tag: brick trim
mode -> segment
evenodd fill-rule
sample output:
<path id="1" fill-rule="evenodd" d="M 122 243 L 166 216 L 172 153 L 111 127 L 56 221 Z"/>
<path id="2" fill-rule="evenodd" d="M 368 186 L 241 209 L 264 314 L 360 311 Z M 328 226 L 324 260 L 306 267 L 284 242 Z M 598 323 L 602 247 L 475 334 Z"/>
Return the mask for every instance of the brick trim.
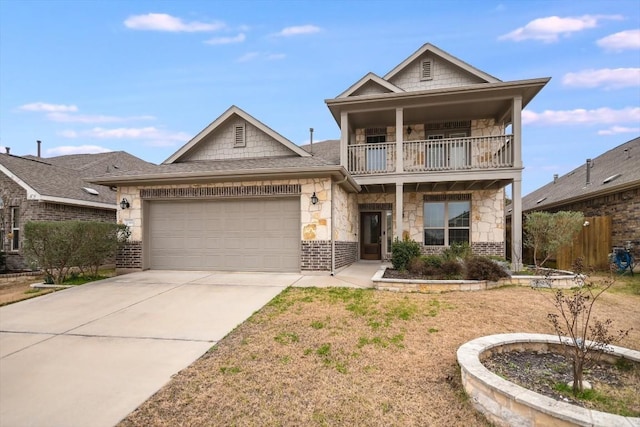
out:
<path id="1" fill-rule="evenodd" d="M 211 198 L 234 197 L 261 196 L 286 195 L 301 195 L 301 184 L 283 184 L 281 185 L 265 185 L 243 186 L 221 187 L 190 187 L 168 188 L 140 189 L 140 197 L 143 199 L 162 199 L 185 198 L 202 198 L 207 197 Z"/>
<path id="2" fill-rule="evenodd" d="M 364 203 L 358 205 L 358 209 L 361 211 L 370 211 L 377 210 L 381 211 L 388 210 L 392 210 L 393 208 L 393 204 L 391 203 Z"/>
<path id="3" fill-rule="evenodd" d="M 116 255 L 116 269 L 142 269 L 142 241 L 128 241 L 119 249 Z"/>
<path id="4" fill-rule="evenodd" d="M 301 243 L 301 270 L 314 271 L 331 271 L 331 242 L 328 240 L 303 240 Z"/>
<path id="5" fill-rule="evenodd" d="M 336 241 L 335 244 L 335 268 L 339 268 L 355 263 L 357 259 L 358 253 L 358 242 Z"/>

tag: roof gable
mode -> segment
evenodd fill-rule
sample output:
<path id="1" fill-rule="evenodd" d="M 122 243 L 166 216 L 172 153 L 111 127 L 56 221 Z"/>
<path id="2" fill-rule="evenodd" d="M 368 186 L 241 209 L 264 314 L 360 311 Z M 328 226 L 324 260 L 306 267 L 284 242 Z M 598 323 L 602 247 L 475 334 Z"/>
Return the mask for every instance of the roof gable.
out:
<path id="1" fill-rule="evenodd" d="M 337 98 L 345 98 L 351 96 L 388 93 L 399 93 L 404 92 L 403 90 L 373 73 L 370 72 L 355 83 L 344 92 L 337 96 Z"/>
<path id="2" fill-rule="evenodd" d="M 236 106 L 231 107 L 162 163 L 167 164 L 203 160 L 217 160 L 251 158 L 289 156 L 307 157 L 311 155 L 295 144 Z M 236 139 L 240 135 L 244 140 L 244 144 L 237 144 Z M 243 130 L 236 130 L 239 126 Z"/>
<path id="3" fill-rule="evenodd" d="M 450 54 L 429 43 L 426 43 L 410 56 L 384 76 L 385 80 L 390 81 L 409 66 L 415 61 L 425 54 L 429 53 L 438 58 L 451 64 L 462 71 L 476 77 L 486 83 L 495 83 L 500 82 L 500 80 L 478 69 Z"/>

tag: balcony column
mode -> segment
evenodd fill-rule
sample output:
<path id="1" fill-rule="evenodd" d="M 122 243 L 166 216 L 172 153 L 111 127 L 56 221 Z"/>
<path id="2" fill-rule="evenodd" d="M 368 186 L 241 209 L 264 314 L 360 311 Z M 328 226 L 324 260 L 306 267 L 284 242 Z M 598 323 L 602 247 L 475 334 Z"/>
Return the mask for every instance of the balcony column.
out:
<path id="1" fill-rule="evenodd" d="M 396 108 L 396 164 L 395 173 L 403 173 L 403 108 Z"/>
<path id="2" fill-rule="evenodd" d="M 522 106 L 522 97 L 514 97 L 512 103 L 512 120 L 513 142 L 513 164 L 515 168 L 522 168 L 522 124 L 521 120 Z"/>
<path id="3" fill-rule="evenodd" d="M 347 170 L 349 170 L 348 165 L 348 152 L 349 134 L 349 130 L 348 113 L 343 111 L 342 111 L 340 116 L 341 120 L 340 125 L 341 132 L 340 151 L 340 164 Z"/>
<path id="4" fill-rule="evenodd" d="M 523 241 L 522 218 L 521 184 L 521 178 L 512 180 L 512 203 L 511 226 L 511 252 L 512 271 L 518 271 L 522 270 L 522 247 Z"/>
<path id="5" fill-rule="evenodd" d="M 401 241 L 403 240 L 403 183 L 396 183 L 396 196 L 395 209 L 396 221 L 394 233 L 394 237 Z"/>

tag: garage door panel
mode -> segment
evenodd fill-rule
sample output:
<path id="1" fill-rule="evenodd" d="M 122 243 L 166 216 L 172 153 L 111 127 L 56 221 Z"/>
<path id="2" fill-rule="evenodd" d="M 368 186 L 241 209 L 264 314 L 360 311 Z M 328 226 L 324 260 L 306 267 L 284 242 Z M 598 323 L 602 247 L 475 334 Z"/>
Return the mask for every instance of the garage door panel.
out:
<path id="1" fill-rule="evenodd" d="M 300 257 L 299 225 L 300 211 L 299 198 L 277 199 L 243 199 L 208 201 L 152 201 L 149 206 L 148 217 L 151 269 L 205 269 L 248 271 L 299 271 Z"/>

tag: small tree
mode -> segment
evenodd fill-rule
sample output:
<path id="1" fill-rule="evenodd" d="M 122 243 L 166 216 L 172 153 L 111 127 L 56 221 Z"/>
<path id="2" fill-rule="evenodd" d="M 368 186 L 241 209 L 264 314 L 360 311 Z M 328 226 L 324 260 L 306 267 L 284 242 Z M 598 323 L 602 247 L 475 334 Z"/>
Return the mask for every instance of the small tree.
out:
<path id="1" fill-rule="evenodd" d="M 599 297 L 613 285 L 614 281 L 611 277 L 603 281 L 598 289 L 593 282 L 581 283 L 585 280 L 580 271 L 576 276 L 576 280 L 581 285 L 573 290 L 571 294 L 567 295 L 561 290 L 555 290 L 552 302 L 558 313 L 551 313 L 547 316 L 560 340 L 564 344 L 562 347 L 566 357 L 572 361 L 573 384 L 572 388 L 574 396 L 583 391 L 583 369 L 596 361 L 610 345 L 620 341 L 628 335 L 629 330 L 620 330 L 614 334 L 609 331 L 612 324 L 612 319 L 600 320 L 592 319 L 592 310 Z"/>
<path id="2" fill-rule="evenodd" d="M 534 264 L 538 267 L 542 267 L 545 262 L 561 248 L 570 244 L 580 231 L 584 222 L 584 216 L 581 212 L 561 211 L 556 213 L 542 212 L 533 212 L 526 215 L 524 227 L 525 233 L 525 245 L 533 249 Z M 542 261 L 538 262 L 539 257 L 542 257 Z"/>

